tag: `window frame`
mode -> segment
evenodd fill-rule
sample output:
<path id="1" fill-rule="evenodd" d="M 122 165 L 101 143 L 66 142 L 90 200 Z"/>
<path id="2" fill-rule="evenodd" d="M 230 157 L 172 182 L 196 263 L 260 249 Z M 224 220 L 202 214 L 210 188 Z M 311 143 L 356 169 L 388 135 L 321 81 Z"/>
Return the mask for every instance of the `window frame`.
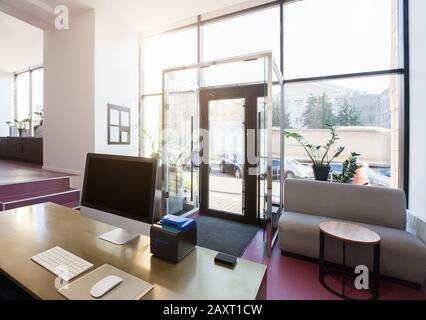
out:
<path id="1" fill-rule="evenodd" d="M 131 109 L 124 106 L 120 106 L 112 104 L 108 104 L 107 109 L 107 126 L 108 130 L 107 137 L 108 145 L 131 145 Z M 119 134 L 118 141 L 112 141 L 111 128 L 117 128 Z M 112 111 L 118 112 L 118 124 L 113 124 L 112 122 L 111 115 Z M 127 121 L 128 125 L 123 125 L 123 113 L 127 117 Z M 127 132 L 127 140 L 123 142 L 122 134 Z"/>

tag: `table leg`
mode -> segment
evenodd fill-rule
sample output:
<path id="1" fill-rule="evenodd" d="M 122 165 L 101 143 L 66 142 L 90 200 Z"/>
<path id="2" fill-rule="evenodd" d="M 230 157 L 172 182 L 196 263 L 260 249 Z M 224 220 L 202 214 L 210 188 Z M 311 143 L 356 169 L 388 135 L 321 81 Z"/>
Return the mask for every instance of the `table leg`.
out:
<path id="1" fill-rule="evenodd" d="M 346 286 L 346 244 L 343 240 L 342 245 L 342 259 L 343 271 L 342 276 L 343 274 L 342 289 L 342 294 L 345 298 Z"/>
<path id="2" fill-rule="evenodd" d="M 380 243 L 379 243 L 375 245 L 374 246 L 374 254 L 373 269 L 374 267 L 373 274 L 373 286 L 372 291 L 373 295 L 373 299 L 379 299 L 380 289 Z"/>
<path id="3" fill-rule="evenodd" d="M 320 232 L 320 249 L 319 247 L 320 255 L 319 259 L 320 271 L 320 280 L 325 273 L 325 251 L 325 236 L 323 232 L 321 230 Z"/>

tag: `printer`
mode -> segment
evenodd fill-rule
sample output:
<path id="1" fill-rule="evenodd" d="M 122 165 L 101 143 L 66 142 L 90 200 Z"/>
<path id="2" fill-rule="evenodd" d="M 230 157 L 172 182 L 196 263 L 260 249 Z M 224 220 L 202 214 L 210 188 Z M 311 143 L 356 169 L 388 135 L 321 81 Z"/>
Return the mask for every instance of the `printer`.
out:
<path id="1" fill-rule="evenodd" d="M 151 228 L 150 234 L 151 242 L 151 253 L 155 256 L 175 263 L 179 262 L 194 249 L 197 243 L 197 226 L 195 220 L 187 218 L 178 217 L 178 216 L 167 215 L 160 220 L 160 223 L 154 224 Z"/>

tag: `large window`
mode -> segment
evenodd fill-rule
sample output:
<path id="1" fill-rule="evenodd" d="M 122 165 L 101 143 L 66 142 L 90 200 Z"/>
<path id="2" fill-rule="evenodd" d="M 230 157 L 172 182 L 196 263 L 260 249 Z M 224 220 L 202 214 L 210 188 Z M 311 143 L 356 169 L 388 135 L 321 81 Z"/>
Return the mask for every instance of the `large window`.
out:
<path id="1" fill-rule="evenodd" d="M 202 29 L 203 35 L 202 52 L 204 61 L 211 61 L 226 58 L 258 53 L 272 50 L 277 64 L 280 62 L 280 9 L 278 5 L 274 7 L 238 16 L 232 18 L 205 23 Z"/>
<path id="2" fill-rule="evenodd" d="M 325 81 L 304 82 L 287 84 L 285 88 L 285 107 L 287 115 L 287 130 L 301 134 L 309 141 L 315 144 L 324 144 L 329 138 L 330 131 L 326 128 L 326 124 L 335 124 L 340 139 L 337 143 L 338 146 L 345 146 L 345 152 L 332 162 L 332 168 L 336 173 L 340 173 L 342 164 L 353 152 L 360 154 L 359 160 L 364 169 L 369 184 L 384 187 L 398 187 L 399 177 L 399 162 L 398 155 L 401 151 L 399 147 L 399 135 L 398 131 L 400 98 L 399 90 L 400 76 L 390 76 L 386 75 L 364 78 L 332 79 Z M 304 163 L 309 163 L 309 158 L 302 148 L 293 140 L 287 138 L 285 147 L 286 157 Z"/>
<path id="3" fill-rule="evenodd" d="M 329 137 L 330 131 L 326 126 L 335 125 L 339 137 L 338 146 L 344 146 L 345 150 L 332 164 L 332 170 L 337 174 L 341 173 L 343 162 L 354 152 L 360 154 L 358 160 L 362 166 L 357 183 L 396 188 L 403 186 L 402 163 L 400 155 L 404 153 L 401 126 L 403 114 L 401 91 L 404 73 L 401 48 L 399 0 L 304 0 L 284 5 L 284 46 L 285 108 L 287 119 L 286 123 L 289 130 L 300 134 L 315 145 L 324 145 Z M 293 139 L 286 139 L 285 148 L 286 157 L 304 164 L 309 162 L 308 157 Z"/>
<path id="4" fill-rule="evenodd" d="M 43 106 L 43 68 L 38 68 L 36 69 L 16 74 L 15 79 L 15 119 L 19 121 L 27 119 L 32 119 L 32 124 L 28 132 L 31 133 L 33 126 L 39 125 L 42 118 Z"/>
<path id="5" fill-rule="evenodd" d="M 198 51 L 198 35 L 196 27 L 190 27 L 164 33 L 144 39 L 142 43 L 142 64 L 143 70 L 142 77 L 142 109 L 141 126 L 143 131 L 141 145 L 141 151 L 146 157 L 158 151 L 159 141 L 159 133 L 162 126 L 161 121 L 162 97 L 162 76 L 163 70 L 168 68 L 190 64 L 197 63 Z"/>
<path id="6" fill-rule="evenodd" d="M 327 124 L 334 124 L 340 137 L 339 144 L 346 147 L 345 152 L 332 163 L 336 173 L 352 151 L 361 154 L 359 160 L 365 169 L 370 184 L 402 188 L 407 186 L 406 174 L 408 170 L 404 137 L 405 112 L 408 108 L 404 94 L 407 82 L 404 66 L 404 27 L 407 22 L 403 17 L 405 0 L 302 0 L 298 1 L 279 1 L 263 6 L 204 20 L 202 15 L 199 24 L 179 31 L 165 33 L 143 40 L 143 88 L 144 122 L 154 135 L 161 122 L 161 76 L 164 68 L 197 62 L 197 52 L 202 62 L 268 51 L 272 51 L 276 62 L 281 68 L 284 77 L 285 115 L 285 128 L 304 134 L 312 143 L 324 144 L 328 136 Z M 306 155 L 291 141 L 286 139 L 284 148 L 286 172 L 292 177 L 312 178 Z M 228 75 L 230 83 L 237 77 L 248 77 L 237 69 L 233 74 Z M 280 135 L 278 115 L 274 119 L 276 140 Z M 198 81 L 210 81 L 207 76 Z"/>
<path id="7" fill-rule="evenodd" d="M 19 121 L 30 118 L 31 117 L 30 110 L 30 72 L 27 72 L 16 75 L 16 85 L 15 93 L 16 95 L 15 99 L 16 103 L 15 114 L 15 119 Z"/>
<path id="8" fill-rule="evenodd" d="M 197 62 L 197 31 L 196 27 L 191 27 L 180 30 L 165 33 L 145 39 L 143 43 L 142 53 L 143 57 L 143 93 L 147 94 L 162 93 L 162 71 L 167 68 L 191 64 Z"/>
<path id="9" fill-rule="evenodd" d="M 398 23 L 398 16 L 395 10 L 397 0 L 304 0 L 299 2 L 295 2 L 284 6 L 284 53 L 285 63 L 284 74 L 286 79 L 302 78 L 307 77 L 382 70 L 390 69 L 399 67 L 398 51 L 393 49 L 399 40 L 397 29 Z"/>
<path id="10" fill-rule="evenodd" d="M 37 69 L 32 72 L 32 111 L 38 114 L 43 111 L 43 104 L 44 106 L 43 97 L 43 83 L 43 69 Z M 35 116 L 38 117 L 38 115 Z"/>

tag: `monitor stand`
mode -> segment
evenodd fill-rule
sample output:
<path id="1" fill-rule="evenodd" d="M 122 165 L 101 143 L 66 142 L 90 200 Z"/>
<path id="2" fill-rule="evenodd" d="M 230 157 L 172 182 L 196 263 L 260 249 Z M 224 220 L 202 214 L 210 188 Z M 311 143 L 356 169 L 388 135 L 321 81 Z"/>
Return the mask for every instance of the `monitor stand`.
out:
<path id="1" fill-rule="evenodd" d="M 121 229 L 116 229 L 114 230 L 109 232 L 101 235 L 98 237 L 101 239 L 112 243 L 118 245 L 123 245 L 133 240 L 138 237 L 139 237 L 139 234 L 133 233 L 131 233 L 125 230 Z"/>

